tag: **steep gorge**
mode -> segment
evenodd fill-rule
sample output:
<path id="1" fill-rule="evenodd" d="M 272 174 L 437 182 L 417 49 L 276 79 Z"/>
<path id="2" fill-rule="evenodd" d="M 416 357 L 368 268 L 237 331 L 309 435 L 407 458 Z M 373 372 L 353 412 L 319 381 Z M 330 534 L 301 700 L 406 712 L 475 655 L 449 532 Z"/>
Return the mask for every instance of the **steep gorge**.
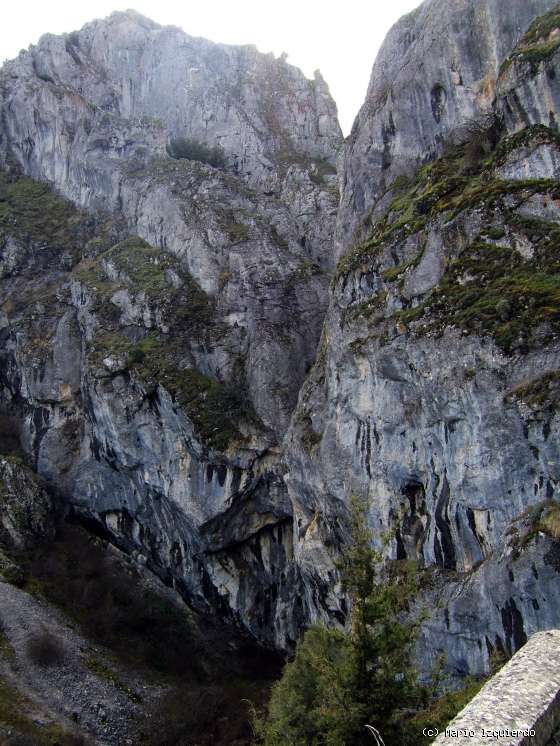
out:
<path id="1" fill-rule="evenodd" d="M 452 674 L 487 671 L 493 650 L 514 651 L 529 633 L 558 623 L 558 462 L 558 326 L 560 319 L 559 111 L 560 9 L 547 0 L 428 0 L 391 30 L 374 66 L 367 99 L 344 146 L 329 91 L 318 73 L 311 82 L 282 59 L 189 37 L 174 27 L 163 28 L 129 10 L 62 37 L 47 36 L 0 71 L 0 305 L 0 406 L 29 463 L 73 513 L 161 577 L 196 607 L 234 621 L 267 644 L 289 649 L 309 620 L 344 623 L 346 607 L 334 563 L 347 535 L 347 506 L 351 493 L 369 498 L 369 521 L 387 555 L 418 560 L 424 569 L 426 599 L 434 611 L 425 625 L 418 656 L 425 669 L 444 651 Z M 170 145 L 181 138 L 221 150 L 221 165 L 170 157 Z M 475 144 L 460 128 L 478 118 Z"/>

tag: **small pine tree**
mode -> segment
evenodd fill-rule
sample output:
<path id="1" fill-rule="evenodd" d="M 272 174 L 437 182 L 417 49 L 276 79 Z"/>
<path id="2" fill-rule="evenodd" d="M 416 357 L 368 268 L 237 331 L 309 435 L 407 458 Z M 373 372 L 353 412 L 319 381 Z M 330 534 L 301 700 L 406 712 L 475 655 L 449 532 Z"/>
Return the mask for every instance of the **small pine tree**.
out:
<path id="1" fill-rule="evenodd" d="M 355 701 L 366 717 L 365 722 L 377 728 L 387 743 L 398 743 L 404 740 L 405 722 L 403 711 L 417 708 L 426 700 L 427 690 L 418 684 L 416 672 L 412 664 L 413 650 L 417 637 L 420 619 L 414 621 L 409 613 L 411 603 L 419 590 L 416 564 L 412 562 L 391 562 L 383 566 L 382 556 L 371 547 L 372 537 L 366 523 L 366 504 L 355 497 L 352 502 L 351 515 L 352 541 L 340 564 L 341 578 L 352 603 L 350 638 L 353 676 L 352 687 Z M 371 736 L 362 736 L 355 743 L 371 743 Z"/>
<path id="2" fill-rule="evenodd" d="M 419 622 L 403 621 L 403 616 L 417 590 L 415 567 L 410 563 L 394 563 L 384 569 L 380 554 L 372 549 L 372 537 L 366 523 L 365 503 L 353 498 L 351 509 L 351 542 L 339 566 L 342 580 L 351 602 L 350 632 L 346 633 L 317 626 L 310 627 L 298 645 L 293 661 L 286 665 L 282 678 L 273 688 L 267 718 L 263 721 L 253 716 L 256 739 L 269 746 L 372 746 L 373 738 L 365 726 L 370 725 L 379 730 L 387 745 L 404 744 L 407 740 L 404 710 L 417 708 L 426 698 L 426 690 L 418 684 L 411 660 Z"/>

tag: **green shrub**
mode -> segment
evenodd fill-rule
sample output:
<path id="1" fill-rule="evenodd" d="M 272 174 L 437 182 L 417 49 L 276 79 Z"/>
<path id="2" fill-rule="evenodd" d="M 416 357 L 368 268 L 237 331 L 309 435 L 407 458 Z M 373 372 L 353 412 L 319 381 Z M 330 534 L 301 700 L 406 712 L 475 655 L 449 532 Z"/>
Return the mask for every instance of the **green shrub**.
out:
<path id="1" fill-rule="evenodd" d="M 499 240 L 503 238 L 506 234 L 505 230 L 502 228 L 496 227 L 492 227 L 486 231 L 486 234 L 490 240 Z"/>
<path id="2" fill-rule="evenodd" d="M 170 157 L 178 160 L 182 159 L 198 161 L 212 166 L 216 168 L 223 168 L 226 164 L 226 158 L 223 149 L 217 145 L 210 147 L 203 143 L 193 139 L 184 137 L 177 137 L 171 139 L 167 147 L 167 152 Z"/>
<path id="3" fill-rule="evenodd" d="M 424 730 L 432 732 L 435 728 L 440 732 L 444 731 L 446 727 L 465 706 L 476 696 L 486 681 L 473 678 L 468 678 L 459 690 L 446 693 L 430 704 L 428 708 L 421 711 L 412 717 L 409 723 L 409 733 L 405 741 L 401 746 L 428 746 L 434 739 L 422 735 Z"/>
<path id="4" fill-rule="evenodd" d="M 504 75 L 514 62 L 527 63 L 534 75 L 538 70 L 540 63 L 552 57 L 560 46 L 560 38 L 550 34 L 560 27 L 560 4 L 535 19 L 510 55 L 502 64 L 499 75 Z"/>

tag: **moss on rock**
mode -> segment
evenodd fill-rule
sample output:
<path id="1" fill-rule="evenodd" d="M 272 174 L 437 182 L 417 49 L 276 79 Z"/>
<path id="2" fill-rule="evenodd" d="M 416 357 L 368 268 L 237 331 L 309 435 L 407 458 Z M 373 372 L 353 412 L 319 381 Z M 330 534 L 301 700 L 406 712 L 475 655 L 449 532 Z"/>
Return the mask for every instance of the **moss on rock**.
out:
<path id="1" fill-rule="evenodd" d="M 530 145 L 534 146 L 545 143 L 560 145 L 560 136 L 551 129 L 542 125 L 534 125 L 510 136 L 502 137 L 493 151 L 473 164 L 469 152 L 469 142 L 450 146 L 440 158 L 419 168 L 412 179 L 397 179 L 391 187 L 394 197 L 385 215 L 377 221 L 369 239 L 352 249 L 339 261 L 335 275 L 334 283 L 364 265 L 371 265 L 380 251 L 390 241 L 403 241 L 409 236 L 418 232 L 442 216 L 447 223 L 464 211 L 481 207 L 491 208 L 507 195 L 525 196 L 538 193 L 546 193 L 555 198 L 560 197 L 560 183 L 551 179 L 506 180 L 496 177 L 494 169 L 503 163 L 512 151 Z"/>
<path id="2" fill-rule="evenodd" d="M 536 18 L 510 55 L 505 60 L 500 69 L 500 75 L 504 75 L 514 63 L 529 65 L 533 73 L 538 70 L 540 63 L 550 58 L 560 47 L 560 3 L 546 13 Z"/>
<path id="3" fill-rule="evenodd" d="M 506 395 L 505 399 L 507 403 L 516 400 L 522 401 L 533 410 L 537 412 L 556 412 L 560 407 L 560 371 L 548 371 L 542 375 L 533 379 L 520 383 Z"/>
<path id="4" fill-rule="evenodd" d="M 492 150 L 474 164 L 468 157 L 468 143 L 450 147 L 441 158 L 420 168 L 413 179 L 401 180 L 386 215 L 375 225 L 371 238 L 347 254 L 339 263 L 334 283 L 354 272 L 378 272 L 380 279 L 387 283 L 398 281 L 421 260 L 421 252 L 405 263 L 380 272 L 381 259 L 387 257 L 390 247 L 398 247 L 411 236 L 434 227 L 439 230 L 460 216 L 475 212 L 483 217 L 479 236 L 468 245 L 456 244 L 459 254 L 446 263 L 444 275 L 437 287 L 410 307 L 410 300 L 403 299 L 404 308 L 393 316 L 399 323 L 410 324 L 422 320 L 413 327 L 419 333 L 442 330 L 451 324 L 481 334 L 491 334 L 505 351 L 542 344 L 544 337 L 560 333 L 560 226 L 554 222 L 524 216 L 520 208 L 537 194 L 550 203 L 560 198 L 560 183 L 549 179 L 507 180 L 496 177 L 495 170 L 514 150 L 547 142 L 560 145 L 559 136 L 547 127 L 534 126 L 498 141 Z M 528 252 L 516 250 L 518 239 L 531 248 Z"/>
<path id="5" fill-rule="evenodd" d="M 76 250 L 83 233 L 86 216 L 65 200 L 60 197 L 46 184 L 21 176 L 16 176 L 0 171 L 0 229 L 7 233 L 15 234 L 21 239 L 30 240 L 38 244 L 57 246 L 61 250 L 67 249 Z"/>
<path id="6" fill-rule="evenodd" d="M 538 258 L 526 262 L 514 249 L 476 241 L 464 251 L 459 258 L 451 263 L 438 287 L 415 309 L 408 313 L 400 314 L 400 320 L 410 322 L 422 317 L 424 331 L 440 329 L 451 324 L 479 334 L 491 334 L 499 345 L 507 352 L 518 346 L 529 348 L 537 341 L 535 335 L 540 326 L 546 325 L 551 333 L 560 333 L 560 272 L 555 271 L 560 257 L 555 254 L 550 263 Z"/>
<path id="7" fill-rule="evenodd" d="M 224 451 L 232 441 L 243 439 L 238 427 L 242 421 L 260 425 L 242 382 L 221 382 L 192 368 L 187 368 L 182 365 L 175 346 L 177 340 L 155 331 L 149 333 L 141 341 L 131 342 L 120 330 L 96 337 L 92 351 L 100 364 L 112 356 L 122 360 L 118 368 L 134 371 L 145 384 L 153 386 L 160 385 L 169 391 L 184 410 L 201 438 L 208 446 Z"/>

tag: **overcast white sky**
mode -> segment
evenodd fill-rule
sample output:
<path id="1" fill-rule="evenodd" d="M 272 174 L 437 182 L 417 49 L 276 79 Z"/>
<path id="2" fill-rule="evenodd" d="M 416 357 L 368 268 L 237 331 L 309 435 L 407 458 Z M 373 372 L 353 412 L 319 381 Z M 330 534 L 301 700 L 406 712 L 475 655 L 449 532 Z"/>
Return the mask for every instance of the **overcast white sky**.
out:
<path id="1" fill-rule="evenodd" d="M 346 135 L 349 131 L 354 118 L 363 102 L 373 61 L 386 32 L 398 18 L 420 4 L 419 0 L 97 0 L 25 0 L 25 2 L 6 2 L 2 12 L 2 23 L 0 29 L 0 61 L 16 56 L 21 48 L 26 48 L 45 32 L 60 33 L 77 29 L 90 20 L 108 15 L 113 11 L 132 8 L 160 23 L 181 26 L 189 35 L 202 36 L 217 42 L 236 44 L 254 43 L 263 52 L 287 53 L 289 62 L 302 68 L 309 77 L 317 67 L 321 70 L 338 105 L 340 122 Z"/>

